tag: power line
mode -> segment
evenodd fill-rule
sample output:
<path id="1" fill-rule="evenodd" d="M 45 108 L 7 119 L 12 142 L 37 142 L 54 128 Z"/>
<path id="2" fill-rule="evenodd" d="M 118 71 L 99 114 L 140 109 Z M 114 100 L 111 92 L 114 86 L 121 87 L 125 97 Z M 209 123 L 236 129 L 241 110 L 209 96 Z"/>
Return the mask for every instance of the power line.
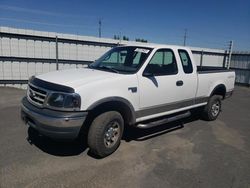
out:
<path id="1" fill-rule="evenodd" d="M 33 14 L 49 16 L 65 17 L 74 18 L 85 18 L 89 19 L 91 18 L 96 19 L 96 16 L 85 15 L 77 14 L 69 14 L 60 12 L 44 10 L 22 7 L 16 6 L 4 5 L 0 5 L 0 9 L 3 10 L 11 12 L 24 13 Z"/>
<path id="2" fill-rule="evenodd" d="M 96 27 L 92 26 L 83 26 L 79 25 L 63 24 L 51 23 L 45 22 L 35 21 L 22 19 L 6 18 L 0 17 L 0 22 L 1 20 L 4 21 L 16 22 L 21 23 L 19 22 L 24 23 L 28 23 L 38 25 L 54 26 L 59 27 L 64 27 L 79 28 L 92 29 L 96 29 Z"/>

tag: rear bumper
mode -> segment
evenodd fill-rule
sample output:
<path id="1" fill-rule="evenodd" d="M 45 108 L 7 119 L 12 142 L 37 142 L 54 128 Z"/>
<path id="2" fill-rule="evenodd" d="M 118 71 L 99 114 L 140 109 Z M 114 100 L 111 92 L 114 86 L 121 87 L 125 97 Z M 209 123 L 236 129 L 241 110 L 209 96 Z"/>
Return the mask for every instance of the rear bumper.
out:
<path id="1" fill-rule="evenodd" d="M 24 97 L 22 101 L 21 108 L 21 117 L 25 124 L 34 128 L 40 133 L 49 137 L 56 139 L 73 139 L 77 138 L 81 128 L 86 118 L 88 113 L 86 112 L 65 112 L 57 111 L 46 109 L 41 109 L 29 103 L 26 97 Z"/>

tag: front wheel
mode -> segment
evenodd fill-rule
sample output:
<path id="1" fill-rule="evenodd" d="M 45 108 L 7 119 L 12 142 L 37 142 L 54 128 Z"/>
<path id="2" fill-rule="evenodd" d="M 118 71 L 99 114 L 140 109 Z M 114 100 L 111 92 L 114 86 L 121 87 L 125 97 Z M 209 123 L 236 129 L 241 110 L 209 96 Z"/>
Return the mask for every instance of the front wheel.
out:
<path id="1" fill-rule="evenodd" d="M 93 121 L 90 127 L 88 135 L 88 144 L 91 152 L 95 154 L 100 157 L 105 157 L 109 155 L 115 151 L 119 147 L 124 128 L 124 121 L 120 113 L 119 113 L 115 111 L 109 111 L 104 113 L 103 113 L 96 117 Z"/>
<path id="2" fill-rule="evenodd" d="M 221 96 L 217 95 L 212 95 L 214 96 L 211 96 L 208 102 L 203 111 L 202 115 L 203 119 L 208 120 L 206 121 L 211 121 L 216 119 L 218 116 L 221 110 Z"/>

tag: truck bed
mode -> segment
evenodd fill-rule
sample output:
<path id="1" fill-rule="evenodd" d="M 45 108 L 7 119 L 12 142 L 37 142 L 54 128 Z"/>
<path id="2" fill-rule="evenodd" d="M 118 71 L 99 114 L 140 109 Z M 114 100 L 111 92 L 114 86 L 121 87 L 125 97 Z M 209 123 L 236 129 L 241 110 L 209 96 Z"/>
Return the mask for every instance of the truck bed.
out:
<path id="1" fill-rule="evenodd" d="M 224 86 L 226 90 L 225 92 L 229 92 L 233 90 L 234 86 L 234 84 L 235 74 L 233 70 L 227 69 L 222 67 L 204 66 L 197 66 L 198 78 L 198 88 L 196 97 L 200 97 L 205 96 L 209 97 L 211 93 L 219 84 Z"/>

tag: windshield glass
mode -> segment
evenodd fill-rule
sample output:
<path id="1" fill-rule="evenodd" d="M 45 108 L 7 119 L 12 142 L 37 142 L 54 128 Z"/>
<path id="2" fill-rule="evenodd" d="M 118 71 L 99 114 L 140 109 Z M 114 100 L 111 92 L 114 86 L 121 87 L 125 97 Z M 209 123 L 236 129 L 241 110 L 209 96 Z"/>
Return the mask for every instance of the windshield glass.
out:
<path id="1" fill-rule="evenodd" d="M 119 73 L 130 74 L 137 72 L 137 71 L 141 66 L 147 58 L 152 50 L 151 48 L 135 47 L 117 47 L 112 49 L 106 53 L 100 58 L 93 63 L 89 65 L 89 69 L 90 68 L 107 71 Z"/>

